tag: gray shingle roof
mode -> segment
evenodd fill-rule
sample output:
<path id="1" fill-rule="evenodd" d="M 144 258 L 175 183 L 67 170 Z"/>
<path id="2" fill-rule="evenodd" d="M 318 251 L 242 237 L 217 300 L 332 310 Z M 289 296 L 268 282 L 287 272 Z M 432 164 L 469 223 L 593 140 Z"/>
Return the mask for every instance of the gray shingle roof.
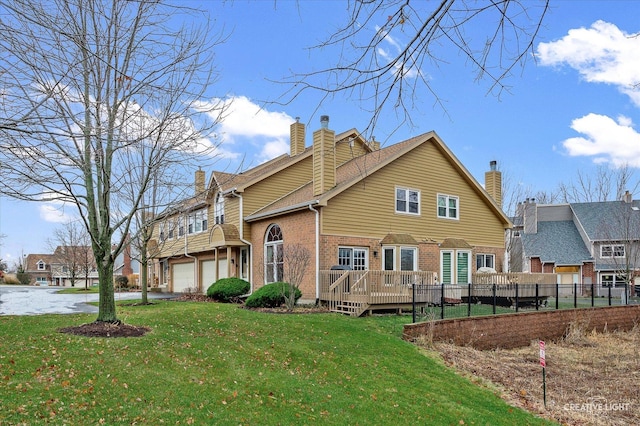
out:
<path id="1" fill-rule="evenodd" d="M 593 261 L 591 256 L 572 221 L 555 221 L 551 222 L 538 222 L 537 234 L 522 234 L 521 237 L 523 245 L 524 253 L 527 258 L 534 257 L 540 257 L 541 262 L 554 262 L 557 266 L 566 265 L 579 265 L 586 261 Z"/>
<path id="2" fill-rule="evenodd" d="M 626 203 L 622 201 L 599 202 L 583 203 L 572 203 L 571 207 L 578 222 L 587 234 L 590 240 L 636 240 L 640 239 L 640 200 L 635 200 L 631 203 Z"/>

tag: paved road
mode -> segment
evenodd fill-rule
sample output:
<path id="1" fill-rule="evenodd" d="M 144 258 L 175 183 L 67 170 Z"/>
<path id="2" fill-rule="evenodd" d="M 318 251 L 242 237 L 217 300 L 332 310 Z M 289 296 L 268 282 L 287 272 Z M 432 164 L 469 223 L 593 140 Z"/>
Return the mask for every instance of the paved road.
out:
<path id="1" fill-rule="evenodd" d="M 14 286 L 0 285 L 0 315 L 34 315 L 54 313 L 58 314 L 73 313 L 97 313 L 99 307 L 87 304 L 89 302 L 97 302 L 99 294 L 95 293 L 89 294 L 56 294 L 62 288 L 50 287 L 22 286 Z M 141 299 L 141 292 L 115 293 L 115 300 Z M 172 296 L 166 294 L 148 293 L 148 298 L 166 298 Z"/>

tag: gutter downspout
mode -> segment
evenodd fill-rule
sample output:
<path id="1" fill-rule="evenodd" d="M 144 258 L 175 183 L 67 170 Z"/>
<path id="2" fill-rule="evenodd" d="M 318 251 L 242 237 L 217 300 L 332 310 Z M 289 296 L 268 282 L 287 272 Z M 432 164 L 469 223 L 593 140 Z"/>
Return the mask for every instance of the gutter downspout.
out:
<path id="1" fill-rule="evenodd" d="M 185 221 L 183 222 L 185 226 L 184 229 L 184 253 L 185 257 L 191 258 L 194 259 L 194 282 L 198 276 L 197 271 L 198 261 L 197 263 L 197 258 L 193 256 L 188 254 L 188 237 L 187 239 L 188 234 L 187 229 L 188 231 L 188 214 L 184 216 Z M 193 283 L 196 289 L 199 287 L 195 282 Z"/>
<path id="2" fill-rule="evenodd" d="M 249 255 L 251 260 L 250 265 L 250 274 L 249 278 L 250 286 L 250 291 L 246 296 L 252 295 L 253 291 L 253 270 L 254 272 L 253 263 L 254 254 L 253 251 L 253 246 L 251 242 L 244 239 L 243 232 L 244 228 L 243 219 L 243 198 L 241 194 L 237 192 L 235 188 L 228 192 L 233 196 L 239 198 L 239 236 L 240 241 L 249 246 Z"/>
<path id="3" fill-rule="evenodd" d="M 319 286 L 320 282 L 319 277 L 319 211 L 313 208 L 312 204 L 309 204 L 309 210 L 315 213 L 315 273 L 316 301 L 316 305 L 319 305 L 319 297 L 320 291 Z"/>

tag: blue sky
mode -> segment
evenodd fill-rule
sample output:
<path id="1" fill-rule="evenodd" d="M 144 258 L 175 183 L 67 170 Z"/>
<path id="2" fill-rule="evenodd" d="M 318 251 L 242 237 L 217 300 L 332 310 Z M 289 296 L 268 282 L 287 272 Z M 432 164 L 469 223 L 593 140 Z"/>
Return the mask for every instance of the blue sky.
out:
<path id="1" fill-rule="evenodd" d="M 626 162 L 640 175 L 640 89 L 633 90 L 632 85 L 640 82 L 640 38 L 632 36 L 640 32 L 640 1 L 603 1 L 553 0 L 536 45 L 537 56 L 505 81 L 511 90 L 498 97 L 488 94 L 488 81 L 475 82 L 473 71 L 459 55 L 449 54 L 447 64 L 422 70 L 436 89 L 447 110 L 434 104 L 434 99 L 422 91 L 412 115 L 414 127 L 404 126 L 394 133 L 399 123 L 393 113 L 385 115 L 374 132 L 377 140 L 385 146 L 434 129 L 464 165 L 481 183 L 490 161 L 497 160 L 501 170 L 517 183 L 533 190 L 554 190 L 560 182 L 569 183 L 579 172 L 588 174 L 601 165 L 615 167 Z M 323 40 L 346 19 L 346 1 L 252 1 L 236 0 L 232 2 L 202 2 L 210 11 L 216 27 L 228 35 L 228 40 L 216 49 L 215 59 L 220 76 L 204 101 L 218 99 L 233 100 L 228 117 L 218 128 L 220 154 L 216 169 L 233 171 L 242 161 L 245 166 L 255 165 L 289 150 L 289 125 L 297 116 L 308 126 L 307 145 L 312 131 L 319 128 L 319 115 L 330 115 L 330 127 L 338 132 L 353 128 L 364 129 L 370 117 L 363 106 L 345 96 L 338 96 L 316 109 L 320 94 L 309 92 L 284 106 L 265 102 L 277 100 L 287 87 L 276 82 L 293 73 L 328 67 L 337 54 L 329 49 L 317 51 L 307 49 Z M 21 253 L 46 253 L 54 229 L 72 217 L 74 209 L 40 203 L 29 204 L 0 197 L 0 234 L 6 235 L 0 248 L 0 257 L 12 265 Z M 400 33 L 393 42 L 405 43 Z"/>

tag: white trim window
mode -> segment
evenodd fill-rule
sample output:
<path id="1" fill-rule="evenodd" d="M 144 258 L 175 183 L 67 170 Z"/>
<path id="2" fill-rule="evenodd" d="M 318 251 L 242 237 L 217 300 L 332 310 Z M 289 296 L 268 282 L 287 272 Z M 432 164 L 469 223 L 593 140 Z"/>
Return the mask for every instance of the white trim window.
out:
<path id="1" fill-rule="evenodd" d="M 418 269 L 417 264 L 418 260 L 417 251 L 417 247 L 400 247 L 400 271 L 415 271 Z"/>
<path id="2" fill-rule="evenodd" d="M 415 215 L 420 215 L 420 191 L 413 189 L 411 189 L 396 187 L 395 192 L 395 209 L 396 213 L 410 214 Z"/>
<path id="3" fill-rule="evenodd" d="M 214 216 L 215 224 L 224 224 L 224 213 L 225 215 L 224 208 L 224 198 L 222 194 L 218 193 L 216 197 L 216 200 L 214 206 Z"/>
<path id="4" fill-rule="evenodd" d="M 188 234 L 199 233 L 207 230 L 207 209 L 200 209 L 202 210 L 195 211 L 189 214 Z"/>
<path id="5" fill-rule="evenodd" d="M 37 270 L 46 270 L 46 266 L 45 262 L 41 260 L 37 264 Z"/>
<path id="6" fill-rule="evenodd" d="M 601 274 L 600 278 L 602 287 L 625 287 L 626 281 L 623 275 L 619 274 L 608 273 L 604 274 Z"/>
<path id="7" fill-rule="evenodd" d="M 165 230 L 166 226 L 166 222 L 163 222 L 159 224 L 159 240 L 160 242 L 164 242 L 166 239 L 166 235 Z"/>
<path id="8" fill-rule="evenodd" d="M 437 217 L 441 218 L 457 220 L 459 219 L 459 198 L 455 196 L 443 194 L 437 194 Z"/>
<path id="9" fill-rule="evenodd" d="M 625 246 L 622 244 L 617 244 L 613 245 L 601 245 L 600 252 L 601 258 L 625 258 Z"/>
<path id="10" fill-rule="evenodd" d="M 184 225 L 184 219 L 183 217 L 179 217 L 178 220 L 178 226 L 177 224 L 178 232 L 178 237 L 180 237 L 184 236 L 184 230 L 185 232 Z"/>
<path id="11" fill-rule="evenodd" d="M 338 247 L 338 265 L 347 266 L 351 267 L 352 270 L 364 270 L 368 269 L 368 248 L 346 247 Z"/>
<path id="12" fill-rule="evenodd" d="M 176 225 L 175 218 L 172 218 L 167 221 L 168 232 L 167 233 L 167 239 L 174 239 L 176 236 Z"/>
<path id="13" fill-rule="evenodd" d="M 493 254 L 488 254 L 478 253 L 480 254 L 476 254 L 476 269 L 478 270 L 483 267 L 495 269 L 495 255 Z"/>
<path id="14" fill-rule="evenodd" d="M 440 253 L 440 273 L 441 283 L 448 284 L 469 284 L 471 281 L 471 269 L 470 265 L 471 253 L 469 250 L 442 250 Z"/>
<path id="15" fill-rule="evenodd" d="M 278 225 L 272 224 L 267 230 L 265 241 L 265 257 L 264 261 L 265 267 L 265 282 L 268 283 L 283 281 L 284 269 L 283 236 L 281 229 Z"/>
<path id="16" fill-rule="evenodd" d="M 395 270 L 396 266 L 395 251 L 395 247 L 382 247 L 382 260 L 383 270 L 387 271 L 391 271 Z"/>

